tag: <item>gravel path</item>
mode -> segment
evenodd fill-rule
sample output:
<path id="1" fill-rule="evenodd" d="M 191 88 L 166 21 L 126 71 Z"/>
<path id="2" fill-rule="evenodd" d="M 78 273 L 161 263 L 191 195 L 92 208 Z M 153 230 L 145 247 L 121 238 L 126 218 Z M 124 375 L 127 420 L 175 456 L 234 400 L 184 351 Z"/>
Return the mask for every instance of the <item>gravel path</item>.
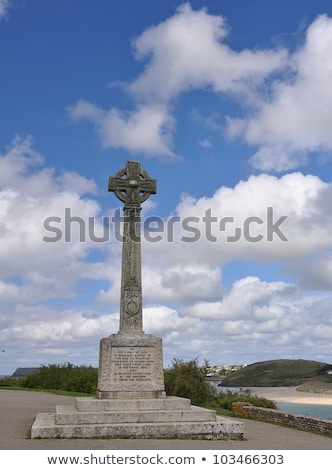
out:
<path id="1" fill-rule="evenodd" d="M 40 392 L 26 391 L 14 391 L 0 390 L 0 450 L 32 450 L 36 449 L 53 450 L 137 450 L 230 450 L 234 449 L 243 450 L 332 450 L 332 442 L 331 438 L 310 433 L 250 420 L 241 420 L 245 425 L 245 440 L 237 441 L 176 440 L 136 439 L 31 439 L 27 438 L 31 426 L 38 412 L 54 412 L 56 404 L 70 404 L 74 403 L 74 398 Z"/>

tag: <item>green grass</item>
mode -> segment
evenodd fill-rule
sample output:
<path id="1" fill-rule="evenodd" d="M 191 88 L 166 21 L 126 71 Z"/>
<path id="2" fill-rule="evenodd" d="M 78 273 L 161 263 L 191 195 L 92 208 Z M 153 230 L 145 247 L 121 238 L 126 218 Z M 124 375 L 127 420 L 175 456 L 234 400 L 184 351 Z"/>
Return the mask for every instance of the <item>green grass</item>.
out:
<path id="1" fill-rule="evenodd" d="M 207 405 L 205 406 L 202 407 L 213 410 L 215 410 L 217 415 L 232 417 L 234 417 L 234 412 L 228 409 L 217 406 Z"/>

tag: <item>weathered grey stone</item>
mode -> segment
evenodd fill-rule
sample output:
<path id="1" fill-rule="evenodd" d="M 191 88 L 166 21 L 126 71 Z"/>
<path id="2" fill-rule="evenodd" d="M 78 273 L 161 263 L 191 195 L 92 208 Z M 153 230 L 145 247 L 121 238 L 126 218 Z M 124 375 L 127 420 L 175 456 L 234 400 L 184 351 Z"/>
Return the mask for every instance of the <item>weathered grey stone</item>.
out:
<path id="1" fill-rule="evenodd" d="M 244 428 L 241 422 L 216 416 L 215 411 L 191 405 L 189 399 L 177 397 L 169 397 L 162 399 L 132 399 L 124 400 L 110 399 L 103 400 L 87 397 L 76 397 L 75 406 L 65 405 L 57 405 L 55 413 L 39 413 L 32 427 L 31 434 L 32 438 L 79 437 L 121 437 L 158 438 L 163 437 L 184 439 L 193 437 L 209 439 L 243 438 Z"/>
<path id="2" fill-rule="evenodd" d="M 100 412 L 82 411 L 78 412 L 74 406 L 68 405 L 57 405 L 55 418 L 56 424 L 87 424 L 130 423 L 155 423 L 183 421 L 190 422 L 194 422 L 215 421 L 216 414 L 215 411 L 203 408 L 191 406 L 190 409 L 182 410 L 149 410 L 129 411 L 125 410 L 119 411 L 108 411 Z"/>
<path id="3" fill-rule="evenodd" d="M 118 399 L 123 398 L 134 399 L 141 398 L 165 398 L 163 368 L 162 340 L 151 335 L 145 334 L 143 330 L 142 305 L 140 218 L 141 204 L 152 194 L 156 193 L 156 181 L 150 178 L 147 172 L 141 169 L 139 161 L 127 161 L 126 166 L 117 173 L 115 177 L 109 177 L 108 190 L 113 191 L 124 204 L 124 218 L 120 310 L 120 319 L 119 332 L 101 340 L 100 345 L 97 399 Z"/>
<path id="4" fill-rule="evenodd" d="M 136 423 L 80 424 L 55 424 L 55 413 L 40 413 L 37 416 L 31 430 L 31 438 L 94 438 L 98 437 L 121 438 L 178 438 L 182 439 L 199 438 L 211 440 L 224 439 L 239 439 L 243 438 L 244 428 L 241 422 L 218 416 L 215 421 L 195 422 L 186 422 L 182 420 L 175 422 Z"/>
<path id="5" fill-rule="evenodd" d="M 76 397 L 75 402 L 75 406 L 78 411 L 90 411 L 99 412 L 116 411 L 163 410 L 186 410 L 190 408 L 191 404 L 188 398 L 170 396 L 164 399 L 129 399 L 131 400 L 123 399 L 106 399 L 100 400 L 96 398 L 88 397 Z"/>
<path id="6" fill-rule="evenodd" d="M 156 183 L 140 166 L 139 162 L 127 161 L 126 167 L 109 179 L 109 187 L 124 204 L 124 221 L 119 332 L 100 340 L 99 371 L 96 398 L 76 398 L 74 406 L 56 406 L 56 413 L 41 413 L 37 415 L 31 430 L 31 438 L 109 437 L 116 438 L 126 437 L 149 438 L 200 438 L 209 439 L 242 438 L 244 433 L 243 423 L 227 418 L 218 417 L 214 411 L 191 405 L 190 400 L 177 397 L 166 397 L 164 386 L 162 340 L 143 332 L 141 269 L 140 218 L 141 203 L 156 192 Z"/>
<path id="7" fill-rule="evenodd" d="M 97 397 L 101 399 L 138 398 L 165 398 L 163 368 L 162 342 L 161 339 L 143 333 L 137 336 L 131 335 L 115 334 L 101 340 L 100 347 L 100 358 Z"/>
<path id="8" fill-rule="evenodd" d="M 141 240 L 140 236 L 141 226 L 141 219 L 140 215 L 141 209 L 141 203 L 145 201 L 150 195 L 156 193 L 156 181 L 150 178 L 146 171 L 142 170 L 138 161 L 126 161 L 126 167 L 120 170 L 115 177 L 109 177 L 108 190 L 113 191 L 116 195 L 124 204 L 124 216 L 122 265 L 120 307 L 120 328 L 119 333 L 136 335 L 143 332 L 142 311 L 142 293 L 141 270 Z"/>

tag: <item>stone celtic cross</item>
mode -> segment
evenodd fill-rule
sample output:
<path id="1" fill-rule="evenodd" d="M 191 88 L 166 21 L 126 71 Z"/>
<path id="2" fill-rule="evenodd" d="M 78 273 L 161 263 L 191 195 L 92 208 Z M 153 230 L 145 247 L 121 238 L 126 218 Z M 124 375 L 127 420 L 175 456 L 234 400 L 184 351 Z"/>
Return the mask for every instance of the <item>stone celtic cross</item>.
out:
<path id="1" fill-rule="evenodd" d="M 121 169 L 114 177 L 109 177 L 108 186 L 108 190 L 114 192 L 117 197 L 124 203 L 124 218 L 123 237 L 122 260 L 121 292 L 120 301 L 120 326 L 119 333 L 128 334 L 143 334 L 142 309 L 141 255 L 141 241 L 140 237 L 141 223 L 141 203 L 145 201 L 150 195 L 156 193 L 156 180 L 150 178 L 147 172 L 141 169 L 139 161 L 127 161 L 125 168 Z"/>

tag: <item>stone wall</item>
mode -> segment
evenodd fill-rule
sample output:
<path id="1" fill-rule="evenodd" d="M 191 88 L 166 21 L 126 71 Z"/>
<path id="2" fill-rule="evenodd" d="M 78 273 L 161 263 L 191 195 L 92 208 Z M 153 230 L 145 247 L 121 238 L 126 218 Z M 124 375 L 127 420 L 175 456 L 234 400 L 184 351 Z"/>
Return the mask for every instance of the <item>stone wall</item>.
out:
<path id="1" fill-rule="evenodd" d="M 321 434 L 332 437 L 332 420 L 316 418 L 304 415 L 291 414 L 287 412 L 283 412 L 278 410 L 253 406 L 249 403 L 243 402 L 235 402 L 233 405 L 233 411 L 237 417 L 250 418 L 276 424 L 292 427 L 297 429 Z"/>

